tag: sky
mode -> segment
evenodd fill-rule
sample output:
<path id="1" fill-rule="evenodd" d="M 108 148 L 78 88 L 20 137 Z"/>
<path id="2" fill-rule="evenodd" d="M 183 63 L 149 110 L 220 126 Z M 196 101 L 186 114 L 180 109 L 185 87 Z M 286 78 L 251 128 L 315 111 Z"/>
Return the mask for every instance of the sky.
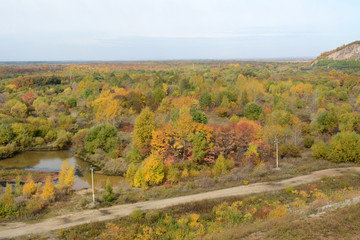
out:
<path id="1" fill-rule="evenodd" d="M 0 0 L 0 61 L 89 61 L 168 60 L 191 59 L 258 59 L 281 58 L 314 58 L 323 52 L 360 39 L 360 1 L 356 0 L 211 0 L 39 0 Z"/>

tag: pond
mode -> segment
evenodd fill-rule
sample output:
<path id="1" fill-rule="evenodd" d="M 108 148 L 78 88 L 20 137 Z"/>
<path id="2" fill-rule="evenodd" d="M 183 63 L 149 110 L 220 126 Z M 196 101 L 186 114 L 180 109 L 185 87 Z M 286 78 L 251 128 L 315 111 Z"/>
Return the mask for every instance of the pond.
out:
<path id="1" fill-rule="evenodd" d="M 91 179 L 90 164 L 74 156 L 71 150 L 63 150 L 59 151 L 28 151 L 20 153 L 13 157 L 2 160 L 0 160 L 0 170 L 13 169 L 18 169 L 38 171 L 57 172 L 61 171 L 61 166 L 64 160 L 68 160 L 70 165 L 74 164 L 76 171 L 76 178 L 75 183 L 73 187 L 74 190 L 79 190 L 85 188 L 91 188 Z M 119 184 L 119 182 L 124 180 L 124 178 L 119 176 L 108 176 L 100 174 L 94 174 L 94 183 L 96 187 L 105 184 L 108 177 L 113 186 Z"/>

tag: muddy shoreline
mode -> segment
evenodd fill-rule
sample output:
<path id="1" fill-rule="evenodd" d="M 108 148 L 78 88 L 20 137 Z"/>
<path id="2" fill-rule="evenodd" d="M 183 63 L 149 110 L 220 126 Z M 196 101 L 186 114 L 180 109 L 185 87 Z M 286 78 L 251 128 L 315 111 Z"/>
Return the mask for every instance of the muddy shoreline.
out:
<path id="1" fill-rule="evenodd" d="M 0 170 L 0 184 L 13 183 L 17 182 L 16 181 L 17 176 L 21 176 L 21 183 L 25 183 L 29 174 L 33 177 L 34 182 L 39 183 L 37 182 L 44 183 L 46 180 L 47 176 L 51 176 L 52 181 L 57 181 L 59 176 L 58 172 L 37 171 L 28 170 L 16 169 L 11 169 L 7 170 Z"/>

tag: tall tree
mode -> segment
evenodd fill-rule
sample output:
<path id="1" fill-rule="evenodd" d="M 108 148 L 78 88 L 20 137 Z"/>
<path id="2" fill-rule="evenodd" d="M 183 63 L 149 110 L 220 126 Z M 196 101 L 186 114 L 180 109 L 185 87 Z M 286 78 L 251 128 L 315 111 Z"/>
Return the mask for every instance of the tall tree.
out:
<path id="1" fill-rule="evenodd" d="M 148 108 L 146 108 L 142 110 L 142 111 L 135 121 L 134 129 L 133 134 L 133 141 L 134 147 L 135 147 L 139 150 L 140 154 L 144 157 L 148 155 L 149 155 L 151 149 L 151 145 L 150 145 L 152 137 L 152 133 L 155 128 L 154 121 L 154 113 Z"/>

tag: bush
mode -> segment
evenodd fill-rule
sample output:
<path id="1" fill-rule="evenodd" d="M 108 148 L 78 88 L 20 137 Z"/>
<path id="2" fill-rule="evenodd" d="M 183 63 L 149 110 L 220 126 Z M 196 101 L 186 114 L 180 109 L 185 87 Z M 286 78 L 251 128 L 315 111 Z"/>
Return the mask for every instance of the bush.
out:
<path id="1" fill-rule="evenodd" d="M 25 211 L 27 215 L 34 215 L 38 213 L 42 210 L 43 206 L 43 205 L 39 200 L 35 198 L 31 198 L 28 202 L 25 208 Z"/>
<path id="2" fill-rule="evenodd" d="M 114 193 L 109 179 L 107 179 L 105 190 L 105 193 L 103 195 L 103 200 L 107 202 L 111 202 L 115 200 L 116 198 Z"/>
<path id="3" fill-rule="evenodd" d="M 136 221 L 137 222 L 138 222 L 143 219 L 144 215 L 143 211 L 139 210 L 135 210 L 131 213 L 130 218 Z"/>
<path id="4" fill-rule="evenodd" d="M 329 159 L 334 162 L 360 162 L 360 147 L 359 149 L 360 141 L 360 135 L 354 132 L 342 132 L 333 136 L 331 140 Z"/>
<path id="5" fill-rule="evenodd" d="M 212 171 L 213 171 L 214 176 L 219 176 L 227 173 L 229 169 L 231 169 L 233 165 L 232 161 L 227 159 L 221 154 L 217 159 Z"/>
<path id="6" fill-rule="evenodd" d="M 136 147 L 132 147 L 130 151 L 127 153 L 126 157 L 126 161 L 135 163 L 139 163 L 143 160 L 140 154 L 140 153 Z"/>
<path id="7" fill-rule="evenodd" d="M 312 156 L 317 159 L 326 159 L 328 158 L 329 148 L 323 141 L 320 141 L 316 143 L 311 147 L 312 151 Z"/>
<path id="8" fill-rule="evenodd" d="M 105 162 L 103 169 L 107 174 L 114 175 L 122 175 L 127 172 L 128 166 L 128 162 L 121 158 L 118 158 L 114 159 L 109 159 L 109 160 Z"/>
<path id="9" fill-rule="evenodd" d="M 157 210 L 154 210 L 147 212 L 145 216 L 146 221 L 150 223 L 154 223 L 155 222 L 161 217 L 161 213 Z"/>
<path id="10" fill-rule="evenodd" d="M 284 144 L 279 147 L 279 154 L 282 158 L 285 157 L 301 157 L 301 153 L 299 147 L 293 144 Z"/>
<path id="11" fill-rule="evenodd" d="M 177 168 L 176 168 L 171 165 L 168 168 L 166 178 L 167 181 L 173 183 L 178 183 L 180 180 L 180 173 Z"/>
<path id="12" fill-rule="evenodd" d="M 12 144 L 9 144 L 5 146 L 0 147 L 0 159 L 3 158 L 11 157 L 17 150 L 16 148 L 16 144 L 14 143 L 10 143 Z"/>
<path id="13" fill-rule="evenodd" d="M 258 120 L 263 113 L 263 112 L 262 108 L 258 105 L 256 103 L 252 102 L 247 104 L 244 109 L 244 114 L 247 119 L 254 120 Z"/>
<path id="14" fill-rule="evenodd" d="M 194 122 L 202 123 L 207 124 L 208 120 L 208 119 L 205 113 L 201 111 L 197 110 L 192 110 L 191 113 L 192 118 Z"/>
<path id="15" fill-rule="evenodd" d="M 133 163 L 131 163 L 128 168 L 126 174 L 126 180 L 129 184 L 133 185 L 134 183 L 134 178 L 136 173 L 138 169 L 136 165 Z"/>
<path id="16" fill-rule="evenodd" d="M 311 148 L 313 146 L 314 142 L 314 137 L 309 135 L 306 135 L 303 140 L 303 144 L 305 148 Z"/>

